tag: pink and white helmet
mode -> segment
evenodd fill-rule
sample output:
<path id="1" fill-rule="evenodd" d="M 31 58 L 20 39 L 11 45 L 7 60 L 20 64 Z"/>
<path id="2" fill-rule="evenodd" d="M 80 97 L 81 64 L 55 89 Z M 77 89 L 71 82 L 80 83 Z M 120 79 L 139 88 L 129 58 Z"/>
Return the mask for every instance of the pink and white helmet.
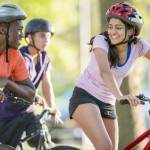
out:
<path id="1" fill-rule="evenodd" d="M 107 9 L 106 16 L 108 20 L 111 18 L 116 18 L 120 19 L 129 24 L 135 27 L 135 36 L 138 36 L 141 30 L 144 23 L 144 21 L 139 12 L 135 7 L 126 2 L 120 2 L 122 3 L 118 3 L 114 5 L 112 5 L 108 10 Z"/>

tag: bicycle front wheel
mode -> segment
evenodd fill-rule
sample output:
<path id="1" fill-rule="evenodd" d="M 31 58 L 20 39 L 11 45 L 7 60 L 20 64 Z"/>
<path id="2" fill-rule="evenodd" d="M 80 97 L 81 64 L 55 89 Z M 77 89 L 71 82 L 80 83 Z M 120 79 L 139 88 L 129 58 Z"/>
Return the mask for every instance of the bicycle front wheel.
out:
<path id="1" fill-rule="evenodd" d="M 16 149 L 8 145 L 2 144 L 0 144 L 0 150 L 14 150 Z"/>
<path id="2" fill-rule="evenodd" d="M 81 149 L 70 146 L 58 146 L 51 148 L 51 150 L 81 150 Z"/>

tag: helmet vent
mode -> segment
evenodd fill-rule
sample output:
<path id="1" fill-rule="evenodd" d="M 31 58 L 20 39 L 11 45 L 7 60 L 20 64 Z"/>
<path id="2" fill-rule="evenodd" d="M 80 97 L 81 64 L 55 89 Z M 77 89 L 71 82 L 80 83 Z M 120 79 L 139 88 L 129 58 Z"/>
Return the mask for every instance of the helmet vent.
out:
<path id="1" fill-rule="evenodd" d="M 8 5 L 4 5 L 1 7 L 11 8 L 16 9 L 16 8 Z"/>

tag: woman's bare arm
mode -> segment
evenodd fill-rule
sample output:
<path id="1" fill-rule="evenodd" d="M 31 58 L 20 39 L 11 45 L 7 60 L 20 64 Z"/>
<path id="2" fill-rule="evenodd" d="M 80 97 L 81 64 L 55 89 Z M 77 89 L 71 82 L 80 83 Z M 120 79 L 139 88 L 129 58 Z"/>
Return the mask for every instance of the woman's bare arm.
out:
<path id="1" fill-rule="evenodd" d="M 119 98 L 123 95 L 122 94 L 118 86 L 114 76 L 111 71 L 110 68 L 109 62 L 108 61 L 108 57 L 106 51 L 102 49 L 98 48 L 97 48 L 93 50 L 95 51 L 94 52 L 96 59 L 97 62 L 100 70 L 101 76 L 104 81 L 106 85 L 116 98 L 117 99 L 121 99 Z"/>

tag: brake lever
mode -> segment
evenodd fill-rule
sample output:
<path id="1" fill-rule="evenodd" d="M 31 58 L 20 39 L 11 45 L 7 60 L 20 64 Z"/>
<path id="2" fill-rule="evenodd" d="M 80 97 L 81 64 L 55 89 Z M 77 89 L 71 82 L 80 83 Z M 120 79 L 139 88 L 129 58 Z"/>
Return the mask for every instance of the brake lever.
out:
<path id="1" fill-rule="evenodd" d="M 141 100 L 141 102 L 145 104 L 147 102 L 149 102 L 150 104 L 150 98 L 146 97 L 142 94 L 138 95 L 140 96 L 136 96 Z"/>

